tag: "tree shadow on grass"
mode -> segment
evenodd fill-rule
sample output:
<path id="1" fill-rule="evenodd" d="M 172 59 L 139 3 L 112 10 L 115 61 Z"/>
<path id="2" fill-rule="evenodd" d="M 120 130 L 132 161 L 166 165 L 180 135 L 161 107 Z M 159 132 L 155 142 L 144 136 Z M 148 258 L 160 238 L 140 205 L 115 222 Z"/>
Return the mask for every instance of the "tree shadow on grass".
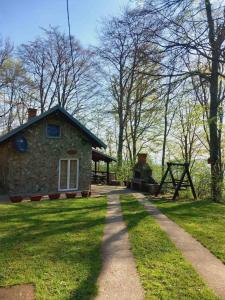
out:
<path id="1" fill-rule="evenodd" d="M 158 206 L 161 211 L 172 215 L 181 217 L 185 217 L 199 218 L 199 219 L 207 217 L 208 218 L 217 218 L 220 214 L 221 216 L 225 214 L 225 206 L 217 203 L 215 203 L 209 200 L 198 200 L 200 201 L 180 202 L 178 201 L 173 203 L 170 207 L 170 205 L 169 201 L 157 201 L 159 205 L 160 206 Z M 161 208 L 160 204 L 163 204 Z M 149 200 L 154 203 L 151 199 Z M 168 202 L 168 206 L 166 205 Z"/>
<path id="2" fill-rule="evenodd" d="M 17 205 L 11 214 L 12 208 L 9 209 L 9 215 L 6 214 L 0 219 L 2 236 L 0 242 L 2 251 L 1 262 L 6 269 L 8 265 L 8 258 L 13 264 L 13 274 L 6 273 L 0 281 L 4 285 L 4 276 L 10 276 L 10 280 L 17 280 L 21 278 L 21 274 L 28 272 L 39 290 L 44 287 L 39 287 L 40 283 L 46 282 L 46 286 L 54 283 L 54 278 L 47 279 L 45 274 L 51 274 L 57 272 L 57 266 L 63 266 L 68 277 L 72 276 L 70 283 L 74 281 L 74 288 L 66 291 L 68 295 L 71 290 L 70 299 L 88 299 L 97 292 L 96 284 L 101 265 L 100 253 L 102 229 L 105 223 L 105 217 L 103 212 L 106 207 L 106 203 L 98 203 L 94 202 L 86 203 L 86 206 L 79 203 L 69 206 L 61 202 L 48 207 L 41 207 L 43 203 L 19 205 Z M 48 286 L 49 290 L 59 289 L 62 287 L 54 287 Z M 58 281 L 60 275 L 56 275 Z M 18 262 L 19 269 L 16 268 Z M 62 279 L 65 274 L 61 274 Z M 51 270 L 49 268 L 50 264 Z"/>
<path id="3" fill-rule="evenodd" d="M 94 210 L 98 211 L 106 206 L 103 204 L 91 205 L 83 206 L 82 203 L 78 203 L 78 206 L 75 202 L 71 203 L 67 202 L 63 204 L 63 200 L 53 201 L 52 200 L 47 202 L 46 201 L 37 203 L 32 203 L 30 202 L 26 203 L 22 203 L 14 205 L 10 205 L 10 209 L 6 209 L 5 214 L 0 214 L 0 221 L 8 220 L 6 222 L 24 221 L 28 220 L 34 216 L 42 215 L 41 216 L 45 215 L 51 216 L 49 215 L 76 212 L 81 211 L 79 212 L 85 213 L 90 210 L 92 211 Z M 13 206 L 13 212 L 10 210 Z M 4 209 L 2 212 L 4 213 Z"/>
<path id="4" fill-rule="evenodd" d="M 9 227 L 8 232 L 9 233 L 0 238 L 0 242 L 2 247 L 7 247 L 8 241 L 15 241 L 27 242 L 32 241 L 32 243 L 38 243 L 42 240 L 48 237 L 71 233 L 78 233 L 87 230 L 104 223 L 105 221 L 105 217 L 95 217 L 85 216 L 89 212 L 82 211 L 79 215 L 75 214 L 76 215 L 63 216 L 59 219 L 57 215 L 59 212 L 55 213 L 55 218 L 50 220 L 46 219 L 43 219 L 43 216 L 38 216 L 37 211 L 36 213 L 14 216 L 11 221 L 11 223 L 7 221 Z M 72 209 L 68 209 L 65 211 L 72 213 L 75 211 L 73 207 Z M 104 209 L 104 205 L 100 208 Z M 46 215 L 50 216 L 51 215 L 46 213 Z"/>

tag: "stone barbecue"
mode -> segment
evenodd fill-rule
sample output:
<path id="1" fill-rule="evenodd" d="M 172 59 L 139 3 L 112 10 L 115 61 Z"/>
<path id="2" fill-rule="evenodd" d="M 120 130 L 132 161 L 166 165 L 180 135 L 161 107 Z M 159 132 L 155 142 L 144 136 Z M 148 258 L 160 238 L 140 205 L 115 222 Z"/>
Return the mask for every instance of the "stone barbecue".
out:
<path id="1" fill-rule="evenodd" d="M 147 154 L 145 153 L 139 153 L 138 156 L 138 161 L 135 165 L 133 169 L 133 173 L 132 186 L 133 189 L 146 191 L 154 194 L 158 186 L 157 182 L 156 182 L 152 176 L 152 170 L 147 162 Z"/>

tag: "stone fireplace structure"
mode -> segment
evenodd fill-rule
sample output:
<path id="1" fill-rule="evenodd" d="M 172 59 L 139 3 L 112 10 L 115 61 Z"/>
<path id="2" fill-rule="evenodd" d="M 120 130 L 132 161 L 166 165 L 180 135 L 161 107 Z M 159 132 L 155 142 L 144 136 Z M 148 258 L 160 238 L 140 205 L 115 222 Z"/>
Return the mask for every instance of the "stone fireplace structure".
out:
<path id="1" fill-rule="evenodd" d="M 139 153 L 138 156 L 138 160 L 133 169 L 133 175 L 132 184 L 131 182 L 132 189 L 144 191 L 154 194 L 157 190 L 158 188 L 158 184 L 155 180 L 152 175 L 152 170 L 147 162 L 147 154 L 145 153 Z"/>

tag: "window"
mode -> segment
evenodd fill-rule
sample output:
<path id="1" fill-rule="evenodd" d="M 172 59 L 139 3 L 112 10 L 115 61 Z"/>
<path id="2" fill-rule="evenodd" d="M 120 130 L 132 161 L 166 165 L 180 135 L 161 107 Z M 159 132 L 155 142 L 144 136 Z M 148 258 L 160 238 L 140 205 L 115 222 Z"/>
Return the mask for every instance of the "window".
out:
<path id="1" fill-rule="evenodd" d="M 21 152 L 25 152 L 27 151 L 28 145 L 26 138 L 22 136 L 20 136 L 16 137 L 16 138 L 13 143 L 14 143 L 14 148 L 15 146 L 16 151 Z"/>
<path id="2" fill-rule="evenodd" d="M 78 188 L 78 177 L 79 163 L 77 159 L 61 159 L 59 162 L 59 185 L 58 189 L 61 191 L 72 190 L 77 190 Z"/>
<path id="3" fill-rule="evenodd" d="M 47 136 L 50 138 L 56 138 L 60 137 L 61 133 L 60 131 L 60 127 L 59 125 L 49 124 L 47 126 Z"/>

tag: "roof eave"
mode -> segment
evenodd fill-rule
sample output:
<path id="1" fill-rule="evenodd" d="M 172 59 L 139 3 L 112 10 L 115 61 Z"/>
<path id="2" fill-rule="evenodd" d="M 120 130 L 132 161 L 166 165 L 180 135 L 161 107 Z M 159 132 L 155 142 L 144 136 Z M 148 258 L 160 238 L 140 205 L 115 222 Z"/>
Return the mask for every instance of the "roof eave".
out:
<path id="1" fill-rule="evenodd" d="M 67 111 L 58 105 L 54 107 L 38 116 L 33 118 L 26 123 L 12 130 L 12 131 L 5 135 L 0 138 L 0 144 L 6 141 L 20 132 L 39 121 L 48 116 L 58 111 L 62 113 L 64 115 L 75 125 L 84 132 L 87 137 L 91 140 L 92 144 L 92 146 L 96 148 L 97 147 L 106 149 L 107 147 L 105 143 L 104 143 L 96 136 L 82 124 L 76 119 L 70 115 Z"/>

